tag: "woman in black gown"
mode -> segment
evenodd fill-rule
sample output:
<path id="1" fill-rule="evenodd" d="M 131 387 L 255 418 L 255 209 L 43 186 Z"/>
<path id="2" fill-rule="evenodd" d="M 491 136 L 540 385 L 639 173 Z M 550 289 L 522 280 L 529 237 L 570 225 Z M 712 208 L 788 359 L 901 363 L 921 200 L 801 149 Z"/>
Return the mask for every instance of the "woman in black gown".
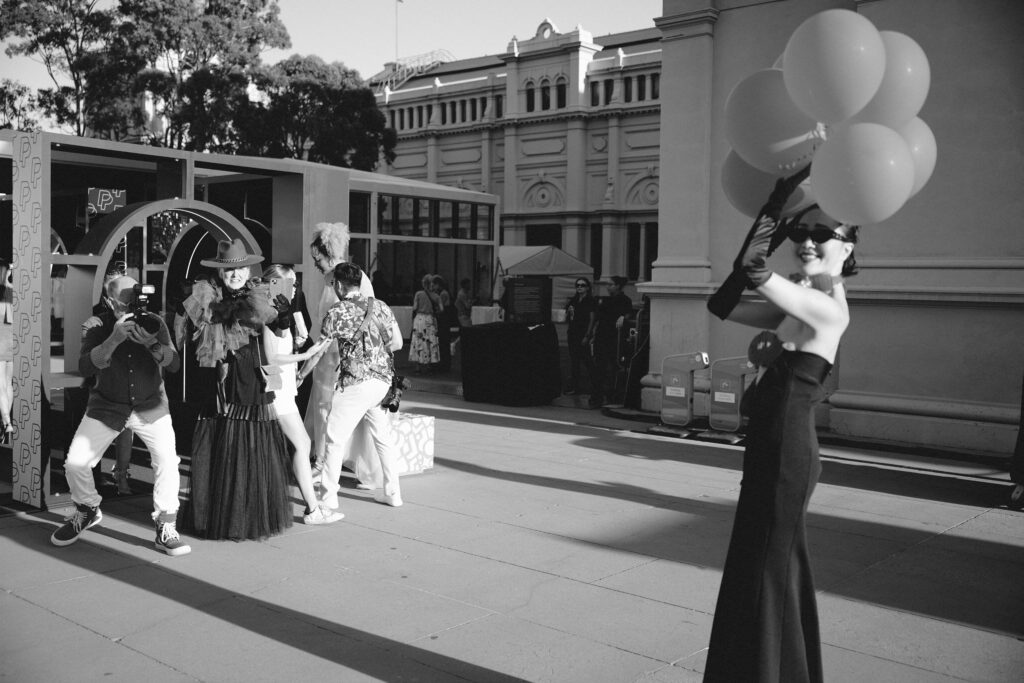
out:
<path id="1" fill-rule="evenodd" d="M 268 362 L 262 338 L 263 327 L 277 320 L 279 313 L 271 303 L 269 286 L 251 278 L 250 267 L 263 261 L 262 257 L 247 253 L 241 240 L 219 242 L 217 258 L 200 262 L 205 266 L 217 269 L 219 284 L 197 281 L 183 307 L 193 326 L 196 354 L 200 367 L 216 367 L 216 387 L 209 387 L 209 402 L 203 407 L 194 431 L 191 452 L 190 497 L 186 518 L 193 530 L 209 539 L 263 539 L 279 533 L 293 524 L 288 472 L 288 447 L 273 405 L 275 394 L 268 390 L 260 368 Z"/>
<path id="2" fill-rule="evenodd" d="M 705 682 L 749 683 L 754 682 L 800 683 L 823 680 L 816 600 L 806 540 L 805 519 L 808 503 L 820 473 L 813 409 L 826 396 L 821 383 L 830 371 L 850 317 L 842 278 L 856 272 L 853 250 L 859 228 L 834 221 L 816 206 L 783 223 L 779 216 L 788 197 L 810 170 L 805 170 L 779 183 L 751 229 L 730 276 L 709 301 L 708 308 L 719 317 L 766 330 L 752 346 L 751 359 L 761 368 L 755 385 L 748 391 L 743 407 L 749 421 L 740 495 L 716 609 L 704 677 Z M 765 260 L 786 237 L 795 243 L 799 272 L 789 279 L 772 273 Z M 739 302 L 744 288 L 754 289 L 766 302 Z"/>

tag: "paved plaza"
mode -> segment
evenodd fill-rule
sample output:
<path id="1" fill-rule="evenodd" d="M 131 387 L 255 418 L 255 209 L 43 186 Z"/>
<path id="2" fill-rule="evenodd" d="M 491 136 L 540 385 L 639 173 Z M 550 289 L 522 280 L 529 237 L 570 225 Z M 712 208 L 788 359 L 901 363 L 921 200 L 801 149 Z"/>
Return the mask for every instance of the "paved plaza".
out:
<path id="1" fill-rule="evenodd" d="M 343 522 L 325 527 L 296 526 L 265 542 L 210 542 L 189 538 L 193 554 L 173 559 L 154 552 L 146 497 L 104 502 L 104 521 L 69 548 L 54 548 L 48 541 L 61 516 L 33 511 L 0 518 L 0 682 L 143 681 L 437 681 L 668 682 L 699 681 L 739 486 L 740 449 L 643 433 L 645 425 L 570 407 L 507 408 L 466 402 L 457 397 L 409 391 L 403 410 L 436 416 L 435 468 L 403 480 L 404 508 L 375 505 L 368 492 L 342 489 Z M 1021 681 L 1024 666 L 1024 514 L 998 508 L 1007 493 L 1006 473 L 980 465 L 860 450 L 825 448 L 822 475 L 809 511 L 809 536 L 816 575 L 827 681 Z"/>

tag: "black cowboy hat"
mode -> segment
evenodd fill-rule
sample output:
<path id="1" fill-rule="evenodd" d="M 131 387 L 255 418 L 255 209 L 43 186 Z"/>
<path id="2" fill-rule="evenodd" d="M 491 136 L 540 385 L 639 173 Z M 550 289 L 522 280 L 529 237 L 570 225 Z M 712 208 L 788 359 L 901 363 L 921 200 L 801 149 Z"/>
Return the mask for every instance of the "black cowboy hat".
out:
<path id="1" fill-rule="evenodd" d="M 222 240 L 218 242 L 218 249 L 216 258 L 202 260 L 200 265 L 215 268 L 232 269 L 255 265 L 260 263 L 265 259 L 259 255 L 249 254 L 242 240 L 236 237 L 233 241 Z"/>

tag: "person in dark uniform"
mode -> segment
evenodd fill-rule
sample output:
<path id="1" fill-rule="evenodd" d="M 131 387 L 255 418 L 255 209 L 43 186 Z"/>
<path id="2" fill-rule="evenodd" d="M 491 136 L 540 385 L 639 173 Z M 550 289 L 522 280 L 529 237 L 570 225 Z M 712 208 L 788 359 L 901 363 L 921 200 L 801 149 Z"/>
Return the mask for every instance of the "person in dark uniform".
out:
<path id="1" fill-rule="evenodd" d="M 592 390 L 589 400 L 589 407 L 597 408 L 614 399 L 618 362 L 617 356 L 619 332 L 627 320 L 633 313 L 632 300 L 621 291 L 628 282 L 627 278 L 620 276 L 612 276 L 609 285 L 609 296 L 599 301 L 597 311 L 593 343 L 593 359 Z"/>
<path id="2" fill-rule="evenodd" d="M 708 309 L 718 317 L 776 333 L 765 340 L 753 361 L 762 368 L 755 383 L 744 398 L 744 411 L 749 417 L 741 487 L 712 628 L 704 682 L 768 681 L 798 683 L 824 681 L 816 601 L 805 530 L 806 509 L 821 470 L 813 410 L 826 397 L 822 383 L 831 368 L 850 318 L 843 279 L 857 272 L 853 252 L 859 228 L 838 222 L 815 206 L 784 224 L 779 217 L 788 197 L 809 173 L 809 167 L 789 178 L 780 180 L 753 225 L 727 279 L 708 302 Z M 788 237 L 794 244 L 799 267 L 798 283 L 770 271 L 766 257 Z M 754 289 L 766 302 L 739 302 L 744 289 Z"/>
<path id="3" fill-rule="evenodd" d="M 575 280 L 575 294 L 566 304 L 567 334 L 567 344 L 570 378 L 566 394 L 573 395 L 581 392 L 581 365 L 586 368 L 588 382 L 594 384 L 592 358 L 590 348 L 597 322 L 597 302 L 593 295 L 590 281 L 586 278 L 580 277 Z"/>

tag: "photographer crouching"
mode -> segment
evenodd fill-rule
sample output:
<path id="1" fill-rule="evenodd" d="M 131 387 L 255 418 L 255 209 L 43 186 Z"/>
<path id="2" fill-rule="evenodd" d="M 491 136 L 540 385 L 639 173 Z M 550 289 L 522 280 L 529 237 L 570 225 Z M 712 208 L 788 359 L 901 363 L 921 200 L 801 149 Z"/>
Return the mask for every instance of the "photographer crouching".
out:
<path id="1" fill-rule="evenodd" d="M 90 392 L 85 414 L 71 442 L 65 467 L 67 479 L 76 510 L 51 537 L 53 545 L 64 546 L 74 543 L 84 531 L 103 520 L 99 505 L 103 499 L 96 491 L 92 471 L 109 445 L 127 427 L 142 439 L 150 452 L 154 474 L 154 521 L 156 529 L 155 549 L 172 556 L 190 553 L 190 546 L 182 542 L 176 529 L 179 483 L 179 458 L 162 377 L 162 368 L 176 371 L 180 361 L 165 323 L 160 317 L 148 312 L 145 307 L 151 289 L 138 285 L 132 277 L 122 276 L 111 280 L 105 285 L 111 309 L 88 319 L 83 325 L 83 337 L 79 367 L 83 375 L 97 378 Z"/>

